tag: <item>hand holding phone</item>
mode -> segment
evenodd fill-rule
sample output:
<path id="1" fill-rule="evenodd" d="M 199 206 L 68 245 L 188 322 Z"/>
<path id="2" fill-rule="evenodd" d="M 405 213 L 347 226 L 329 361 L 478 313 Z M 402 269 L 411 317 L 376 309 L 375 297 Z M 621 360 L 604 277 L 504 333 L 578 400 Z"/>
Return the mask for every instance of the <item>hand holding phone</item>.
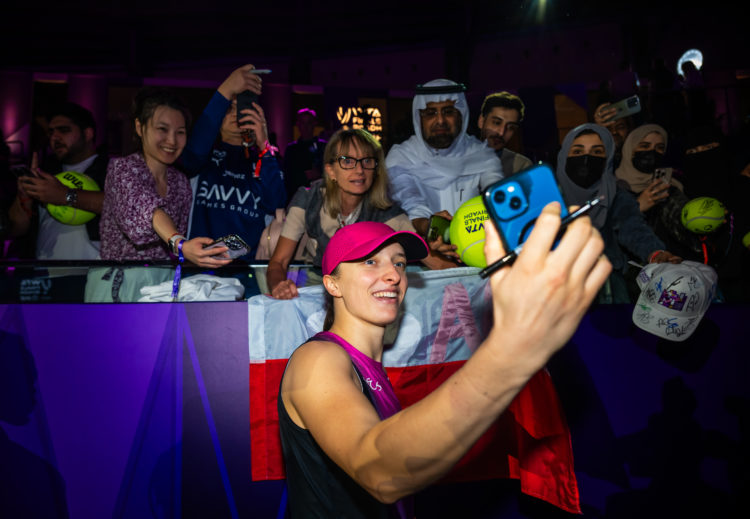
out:
<path id="1" fill-rule="evenodd" d="M 495 261 L 480 271 L 479 275 L 483 278 L 487 278 L 493 273 L 501 268 L 514 262 L 520 253 L 522 248 L 522 243 L 503 257 Z M 594 199 L 590 200 L 585 204 L 572 213 L 562 219 L 556 242 L 557 244 L 565 231 L 567 226 L 575 219 L 589 212 L 592 208 L 603 200 L 603 195 Z"/>
<path id="2" fill-rule="evenodd" d="M 539 164 L 501 180 L 487 187 L 483 194 L 483 199 L 489 215 L 498 230 L 506 251 L 512 251 L 527 239 L 536 220 L 544 207 L 551 202 L 556 201 L 561 205 L 561 217 L 565 218 L 568 214 L 567 206 L 563 198 L 552 169 L 547 164 Z"/>
<path id="3" fill-rule="evenodd" d="M 255 110 L 253 103 L 258 101 L 258 95 L 249 90 L 246 90 L 237 95 L 236 102 L 236 115 L 238 124 L 241 124 L 240 119 L 246 115 L 241 111 L 248 109 Z"/>
<path id="4" fill-rule="evenodd" d="M 661 180 L 664 184 L 670 184 L 672 176 L 672 168 L 656 168 L 653 173 L 652 182 L 657 180 Z"/>
<path id="5" fill-rule="evenodd" d="M 641 106 L 639 97 L 636 95 L 629 97 L 608 105 L 602 108 L 602 111 L 606 110 L 607 112 L 611 112 L 613 115 L 606 120 L 607 123 L 635 114 L 641 111 Z"/>
<path id="6" fill-rule="evenodd" d="M 616 113 L 616 108 L 613 107 L 611 103 L 604 103 L 596 107 L 594 114 L 594 121 L 595 123 L 603 126 L 609 124 L 612 118 Z"/>
<path id="7" fill-rule="evenodd" d="M 230 234 L 215 240 L 210 244 L 206 245 L 203 249 L 207 250 L 218 247 L 228 247 L 226 254 L 231 260 L 249 253 L 250 248 L 241 237 L 235 234 Z"/>
<path id="8" fill-rule="evenodd" d="M 429 222 L 427 237 L 427 242 L 433 242 L 440 237 L 442 237 L 444 243 L 450 243 L 450 233 L 449 235 L 451 221 L 449 219 L 439 215 L 432 215 Z"/>

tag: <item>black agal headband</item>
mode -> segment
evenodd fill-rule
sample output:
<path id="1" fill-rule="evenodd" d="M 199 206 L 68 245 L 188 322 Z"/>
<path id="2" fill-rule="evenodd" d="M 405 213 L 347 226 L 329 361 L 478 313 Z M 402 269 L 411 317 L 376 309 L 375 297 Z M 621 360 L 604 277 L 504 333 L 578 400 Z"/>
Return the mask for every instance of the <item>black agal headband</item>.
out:
<path id="1" fill-rule="evenodd" d="M 416 94 L 419 95 L 443 94 L 452 93 L 464 93 L 467 89 L 466 85 L 462 83 L 452 85 L 426 86 L 419 83 L 416 87 Z"/>

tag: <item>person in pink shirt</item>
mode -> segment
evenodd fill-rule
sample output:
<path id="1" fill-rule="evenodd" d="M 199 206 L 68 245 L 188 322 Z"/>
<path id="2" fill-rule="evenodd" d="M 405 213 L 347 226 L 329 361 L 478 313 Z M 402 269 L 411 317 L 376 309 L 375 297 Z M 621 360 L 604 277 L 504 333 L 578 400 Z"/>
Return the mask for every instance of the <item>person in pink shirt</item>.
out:
<path id="1" fill-rule="evenodd" d="M 175 255 L 203 268 L 217 268 L 232 262 L 225 254 L 227 247 L 203 248 L 214 240 L 208 237 L 196 237 L 187 241 L 186 236 L 192 194 L 188 179 L 174 165 L 185 147 L 190 116 L 189 110 L 175 94 L 166 88 L 148 87 L 138 92 L 133 103 L 135 132 L 140 143 L 140 150 L 130 155 L 110 160 L 104 189 L 105 193 L 100 227 L 101 241 L 101 259 L 106 260 L 148 260 L 169 259 Z M 140 286 L 160 283 L 171 277 L 172 269 L 141 268 L 112 270 L 105 267 L 103 276 L 99 276 L 100 268 L 90 270 L 86 293 L 86 301 L 122 301 L 137 296 Z"/>

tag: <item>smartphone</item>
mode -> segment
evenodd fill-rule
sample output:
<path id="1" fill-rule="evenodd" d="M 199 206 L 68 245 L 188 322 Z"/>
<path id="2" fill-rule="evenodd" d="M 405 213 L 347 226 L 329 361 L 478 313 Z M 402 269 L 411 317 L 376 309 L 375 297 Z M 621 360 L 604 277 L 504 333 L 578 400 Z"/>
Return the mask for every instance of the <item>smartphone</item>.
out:
<path id="1" fill-rule="evenodd" d="M 607 106 L 607 109 L 613 108 L 617 109 L 615 113 L 607 122 L 614 121 L 637 113 L 641 111 L 641 104 L 638 95 L 634 95 L 632 96 L 614 103 Z"/>
<path id="2" fill-rule="evenodd" d="M 444 243 L 450 243 L 450 233 L 449 235 L 451 221 L 441 216 L 436 215 L 432 215 L 429 222 L 429 226 L 427 236 L 427 241 L 435 241 L 438 237 L 442 237 Z"/>
<path id="3" fill-rule="evenodd" d="M 204 249 L 209 249 L 217 247 L 224 246 L 229 249 L 226 253 L 230 259 L 234 259 L 249 253 L 250 248 L 242 238 L 235 234 L 231 234 L 217 239 L 213 242 L 205 246 Z"/>
<path id="4" fill-rule="evenodd" d="M 483 194 L 483 200 L 490 218 L 495 224 L 506 251 L 511 251 L 524 242 L 528 237 L 538 216 L 547 204 L 553 201 L 559 202 L 561 206 L 561 217 L 567 216 L 569 212 L 552 170 L 548 164 L 537 164 L 499 181 L 487 187 Z"/>
<path id="5" fill-rule="evenodd" d="M 246 90 L 237 95 L 236 115 L 238 123 L 245 114 L 242 113 L 242 110 L 249 109 L 256 110 L 253 106 L 253 102 L 257 102 L 258 98 L 258 95 L 249 90 Z"/>
<path id="6" fill-rule="evenodd" d="M 672 173 L 672 168 L 656 168 L 653 174 L 652 181 L 659 179 L 663 181 L 664 183 L 669 184 L 671 183 Z"/>

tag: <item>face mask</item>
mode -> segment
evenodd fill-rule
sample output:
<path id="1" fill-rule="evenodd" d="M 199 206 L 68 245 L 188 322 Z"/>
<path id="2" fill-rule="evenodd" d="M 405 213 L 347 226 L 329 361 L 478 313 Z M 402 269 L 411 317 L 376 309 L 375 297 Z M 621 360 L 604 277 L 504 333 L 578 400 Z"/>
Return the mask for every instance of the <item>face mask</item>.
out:
<path id="1" fill-rule="evenodd" d="M 708 175 L 712 169 L 723 169 L 727 167 L 726 162 L 723 157 L 721 148 L 717 148 L 711 150 L 685 155 L 683 162 L 683 168 L 686 173 Z"/>
<path id="2" fill-rule="evenodd" d="M 589 155 L 580 155 L 567 158 L 565 168 L 566 173 L 571 180 L 580 187 L 584 188 L 588 188 L 602 178 L 606 161 L 606 157 L 600 157 Z"/>
<path id="3" fill-rule="evenodd" d="M 723 196 L 722 190 L 728 187 L 730 167 L 727 158 L 723 154 L 721 148 L 685 155 L 681 168 L 684 174 L 681 180 L 684 186 L 684 191 L 692 197 L 709 196 L 719 198 Z"/>
<path id="4" fill-rule="evenodd" d="M 663 155 L 653 150 L 648 151 L 638 151 L 634 153 L 632 160 L 633 166 L 640 172 L 649 174 L 654 172 L 654 170 L 662 165 Z"/>

